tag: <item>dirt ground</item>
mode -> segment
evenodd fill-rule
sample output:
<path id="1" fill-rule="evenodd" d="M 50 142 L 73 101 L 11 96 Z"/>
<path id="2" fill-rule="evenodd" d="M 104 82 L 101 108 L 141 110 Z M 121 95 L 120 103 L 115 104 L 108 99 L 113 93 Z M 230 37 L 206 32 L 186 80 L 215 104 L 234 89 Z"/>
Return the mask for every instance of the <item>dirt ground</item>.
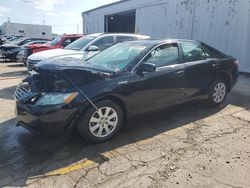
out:
<path id="1" fill-rule="evenodd" d="M 108 142 L 101 144 L 89 145 L 84 142 L 78 134 L 74 135 L 72 139 L 56 138 L 46 138 L 35 135 L 16 125 L 13 94 L 15 87 L 26 76 L 26 68 L 16 63 L 0 63 L 0 187 L 124 187 L 183 187 L 187 188 L 214 187 L 236 187 L 250 187 L 250 78 L 241 76 L 237 85 L 229 95 L 224 105 L 214 109 L 207 107 L 204 103 L 196 102 L 186 104 L 173 108 L 134 119 L 127 122 L 118 136 Z"/>

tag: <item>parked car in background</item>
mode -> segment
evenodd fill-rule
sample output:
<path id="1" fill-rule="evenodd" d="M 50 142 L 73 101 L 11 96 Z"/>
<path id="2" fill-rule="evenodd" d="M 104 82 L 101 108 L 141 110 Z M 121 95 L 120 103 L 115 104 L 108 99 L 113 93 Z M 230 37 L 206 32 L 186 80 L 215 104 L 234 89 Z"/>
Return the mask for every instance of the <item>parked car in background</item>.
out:
<path id="1" fill-rule="evenodd" d="M 41 62 L 35 67 L 36 74 L 30 75 L 22 84 L 17 87 L 15 94 L 17 110 L 17 118 L 18 124 L 28 129 L 36 132 L 48 134 L 48 133 L 69 132 L 76 127 L 86 141 L 97 142 L 102 142 L 107 140 L 114 136 L 120 129 L 124 120 L 140 114 L 162 109 L 166 107 L 193 100 L 206 100 L 211 106 L 218 106 L 224 101 L 228 93 L 237 82 L 239 62 L 236 59 L 221 52 L 201 42 L 186 40 L 145 40 L 141 41 L 135 41 L 118 44 L 103 51 L 84 62 L 78 59 L 68 58 L 56 58 Z"/>
<path id="2" fill-rule="evenodd" d="M 4 36 L 6 40 L 4 44 L 13 43 L 11 42 L 22 38 L 24 37 L 21 36 Z"/>
<path id="3" fill-rule="evenodd" d="M 26 63 L 28 56 L 29 56 L 35 53 L 48 50 L 60 48 L 63 48 L 70 44 L 76 40 L 82 37 L 84 35 L 78 34 L 72 34 L 70 35 L 64 35 L 55 37 L 55 39 L 50 42 L 49 42 L 45 44 L 33 44 L 28 46 L 22 54 L 22 61 L 26 67 Z"/>
<path id="4" fill-rule="evenodd" d="M 1 45 L 0 46 L 0 53 L 1 51 L 2 50 L 7 49 L 12 47 L 21 46 L 30 42 L 37 40 L 45 40 L 50 41 L 49 39 L 37 38 L 18 38 L 16 39 L 15 39 L 9 43 Z"/>
<path id="5" fill-rule="evenodd" d="M 76 40 L 84 36 L 80 34 L 71 34 L 69 35 L 65 35 L 54 37 L 56 38 L 49 43 L 41 45 L 37 44 L 38 45 L 32 45 L 29 47 L 32 51 L 32 55 L 34 53 L 43 51 L 52 49 L 63 48 L 70 44 Z"/>
<path id="6" fill-rule="evenodd" d="M 38 44 L 50 41 L 46 39 L 37 39 L 33 38 L 31 39 L 25 39 L 16 44 L 7 44 L 0 46 L 1 51 L 0 52 L 2 54 L 3 58 L 8 59 L 14 61 L 16 61 L 17 54 L 21 51 L 22 51 L 23 47 L 27 46 L 25 45 Z"/>
<path id="7" fill-rule="evenodd" d="M 7 41 L 7 40 L 4 36 L 0 36 L 0 45 L 5 44 L 3 43 Z"/>
<path id="8" fill-rule="evenodd" d="M 35 44 L 46 44 L 50 42 L 46 41 L 34 41 L 29 43 L 28 43 L 22 46 L 21 46 L 20 50 L 16 56 L 16 61 L 19 63 L 23 63 L 24 65 L 25 66 L 26 66 L 27 58 L 31 53 L 30 45 L 31 46 Z"/>
<path id="9" fill-rule="evenodd" d="M 96 33 L 98 34 L 93 34 L 85 36 L 75 41 L 63 49 L 55 49 L 47 51 L 36 53 L 28 57 L 27 63 L 28 69 L 31 69 L 40 61 L 61 56 L 66 56 L 77 55 L 80 57 L 78 58 L 86 59 L 113 45 L 120 42 L 138 40 L 145 39 L 149 39 L 150 37 L 149 36 L 133 34 L 114 33 L 110 34 L 100 33 Z"/>

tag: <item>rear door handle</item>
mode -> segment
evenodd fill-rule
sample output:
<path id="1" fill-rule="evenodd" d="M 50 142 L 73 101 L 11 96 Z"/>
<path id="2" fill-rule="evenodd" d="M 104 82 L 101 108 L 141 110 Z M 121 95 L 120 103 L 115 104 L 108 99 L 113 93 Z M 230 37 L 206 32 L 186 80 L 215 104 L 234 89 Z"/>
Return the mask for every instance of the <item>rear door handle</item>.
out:
<path id="1" fill-rule="evenodd" d="M 216 63 L 212 65 L 212 67 L 217 68 L 218 68 L 219 65 Z"/>

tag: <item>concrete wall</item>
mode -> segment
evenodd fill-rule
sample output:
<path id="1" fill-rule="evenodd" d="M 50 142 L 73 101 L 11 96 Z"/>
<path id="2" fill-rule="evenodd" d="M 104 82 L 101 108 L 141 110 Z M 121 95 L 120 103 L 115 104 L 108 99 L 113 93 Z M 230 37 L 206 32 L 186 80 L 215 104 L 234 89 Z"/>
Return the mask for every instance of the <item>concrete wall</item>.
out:
<path id="1" fill-rule="evenodd" d="M 2 26 L 2 33 L 5 35 L 12 35 L 29 37 L 46 38 L 51 39 L 52 37 L 52 30 L 51 26 L 41 25 L 24 24 L 16 23 L 5 22 Z"/>
<path id="2" fill-rule="evenodd" d="M 87 34 L 99 32 L 104 32 L 104 23 L 105 15 L 113 14 L 126 11 L 133 9 L 136 9 L 136 32 L 142 34 L 150 35 L 154 38 L 182 38 L 200 40 L 213 46 L 228 54 L 235 56 L 240 60 L 241 64 L 240 69 L 245 72 L 250 72 L 250 63 L 248 60 L 250 57 L 249 49 L 250 45 L 250 0 L 167 0 L 125 0 L 125 1 L 88 12 L 83 13 L 83 33 Z"/>

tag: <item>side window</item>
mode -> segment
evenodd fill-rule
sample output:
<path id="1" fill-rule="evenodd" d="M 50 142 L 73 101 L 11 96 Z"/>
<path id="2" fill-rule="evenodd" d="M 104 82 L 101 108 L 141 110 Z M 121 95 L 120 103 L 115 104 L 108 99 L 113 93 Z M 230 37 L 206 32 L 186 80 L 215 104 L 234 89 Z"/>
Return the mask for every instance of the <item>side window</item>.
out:
<path id="1" fill-rule="evenodd" d="M 181 45 L 183 50 L 184 56 L 184 61 L 187 62 L 195 61 L 204 60 L 207 58 L 205 53 L 200 45 L 196 43 L 182 43 Z"/>
<path id="2" fill-rule="evenodd" d="M 28 39 L 23 41 L 19 44 L 22 45 L 23 45 L 27 43 L 33 41 L 30 39 Z"/>
<path id="3" fill-rule="evenodd" d="M 207 57 L 208 58 L 224 58 L 224 55 L 220 52 L 217 50 L 203 44 L 202 46 Z"/>
<path id="4" fill-rule="evenodd" d="M 100 49 L 98 50 L 103 50 L 113 45 L 114 43 L 113 36 L 107 36 L 109 37 L 105 37 L 100 39 L 96 41 L 93 45 L 98 47 Z"/>
<path id="5" fill-rule="evenodd" d="M 64 40 L 62 44 L 63 47 L 65 47 L 71 43 L 73 41 L 69 38 L 65 40 Z"/>
<path id="6" fill-rule="evenodd" d="M 127 41 L 131 41 L 136 40 L 132 37 L 126 36 L 117 36 L 117 43 L 126 42 Z"/>
<path id="7" fill-rule="evenodd" d="M 179 62 L 179 56 L 178 49 L 177 45 L 165 45 L 161 46 L 152 51 L 149 55 L 144 61 L 144 63 L 151 63 L 156 65 L 156 67 L 162 67 L 164 66 L 178 64 Z"/>

